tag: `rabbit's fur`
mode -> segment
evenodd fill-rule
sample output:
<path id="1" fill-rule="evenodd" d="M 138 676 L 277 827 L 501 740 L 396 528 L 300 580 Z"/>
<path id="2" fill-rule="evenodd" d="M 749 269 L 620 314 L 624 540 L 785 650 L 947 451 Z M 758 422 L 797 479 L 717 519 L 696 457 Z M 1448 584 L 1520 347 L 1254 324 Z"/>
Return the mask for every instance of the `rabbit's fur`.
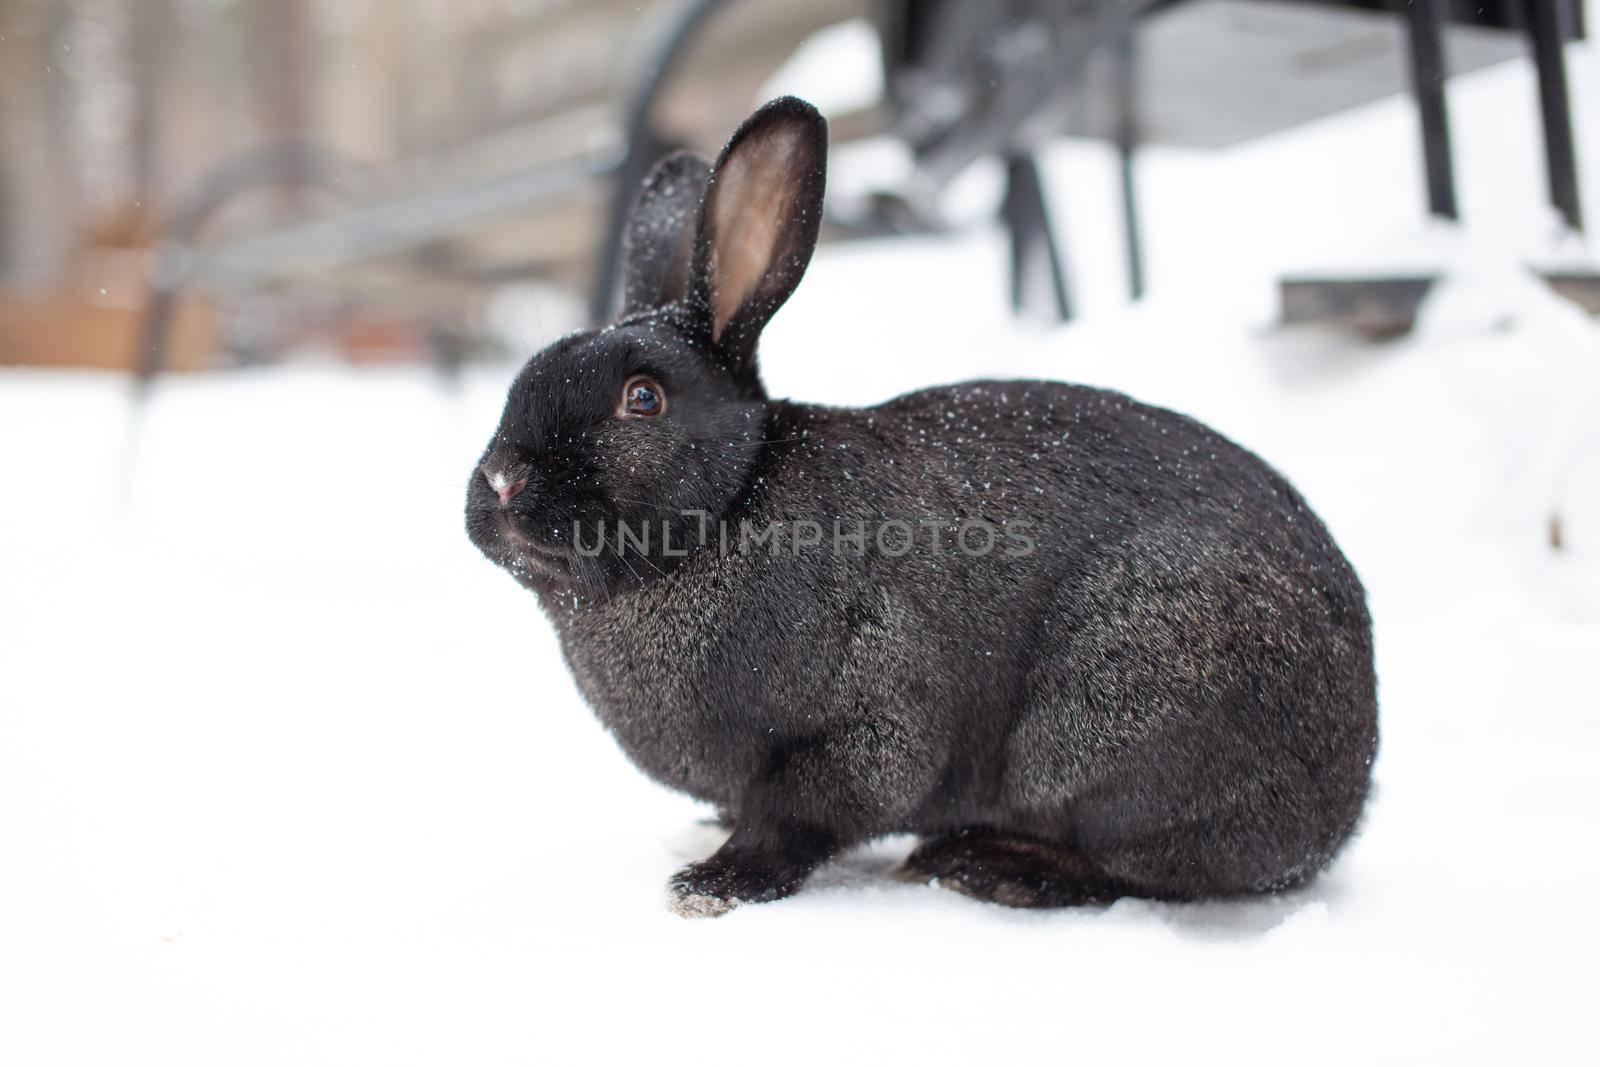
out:
<path id="1" fill-rule="evenodd" d="M 1377 735 L 1370 624 L 1359 580 L 1301 496 L 1261 460 L 1189 418 L 1101 390 L 1043 381 L 979 382 L 919 391 L 866 410 L 768 400 L 755 371 L 755 339 L 806 268 L 820 217 L 826 140 L 824 120 L 808 105 L 788 97 L 761 108 L 734 136 L 713 169 L 688 154 L 666 159 L 647 180 L 631 225 L 624 316 L 614 325 L 561 339 L 522 369 L 468 494 L 467 527 L 475 544 L 539 595 L 582 691 L 633 761 L 659 781 L 716 805 L 734 829 L 725 846 L 672 879 L 673 902 L 686 915 L 792 894 L 822 860 L 879 834 L 927 834 L 899 872 L 1006 904 L 1039 906 L 1105 901 L 1124 895 L 1187 899 L 1289 887 L 1323 868 L 1354 829 L 1366 796 Z M 623 384 L 642 372 L 661 384 L 668 401 L 656 418 L 617 416 Z M 503 502 L 489 481 L 528 485 Z"/>

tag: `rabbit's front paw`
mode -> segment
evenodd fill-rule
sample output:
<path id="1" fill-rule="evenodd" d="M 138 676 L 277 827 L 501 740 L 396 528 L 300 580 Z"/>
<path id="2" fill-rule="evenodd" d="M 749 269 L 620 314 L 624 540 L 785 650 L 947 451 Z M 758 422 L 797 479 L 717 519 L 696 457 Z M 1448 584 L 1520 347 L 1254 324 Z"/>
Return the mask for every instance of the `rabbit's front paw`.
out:
<path id="1" fill-rule="evenodd" d="M 733 857 L 720 852 L 707 859 L 687 865 L 674 875 L 669 884 L 669 907 L 683 917 L 714 917 L 725 913 L 740 904 L 770 901 L 793 893 L 803 880 L 803 875 L 794 878 L 753 857 Z"/>

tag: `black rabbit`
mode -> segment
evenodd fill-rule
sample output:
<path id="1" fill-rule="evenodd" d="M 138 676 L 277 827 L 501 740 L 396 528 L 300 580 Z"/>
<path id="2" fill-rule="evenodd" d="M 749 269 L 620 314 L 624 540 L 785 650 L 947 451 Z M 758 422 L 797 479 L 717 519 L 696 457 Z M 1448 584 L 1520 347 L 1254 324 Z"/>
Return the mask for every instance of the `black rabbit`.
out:
<path id="1" fill-rule="evenodd" d="M 563 338 L 530 360 L 514 380 L 500 425 L 471 480 L 465 517 L 473 543 L 535 592 L 555 626 L 580 689 L 632 759 L 655 779 L 717 806 L 733 833 L 715 854 L 678 872 L 669 885 L 678 911 L 702 915 L 794 893 L 821 861 L 861 841 L 899 831 L 925 835 L 899 872 L 1012 906 L 1100 903 L 1124 895 L 1180 900 L 1291 887 L 1322 869 L 1352 832 L 1364 804 L 1377 738 L 1370 622 L 1360 581 L 1298 493 L 1261 460 L 1193 420 L 1108 391 L 1044 381 L 988 381 L 924 390 L 863 410 L 769 400 L 756 373 L 757 335 L 799 282 L 817 238 L 825 175 L 826 123 L 810 105 L 789 97 L 767 104 L 738 129 L 713 168 L 687 153 L 665 159 L 647 179 L 632 218 L 622 318 Z"/>

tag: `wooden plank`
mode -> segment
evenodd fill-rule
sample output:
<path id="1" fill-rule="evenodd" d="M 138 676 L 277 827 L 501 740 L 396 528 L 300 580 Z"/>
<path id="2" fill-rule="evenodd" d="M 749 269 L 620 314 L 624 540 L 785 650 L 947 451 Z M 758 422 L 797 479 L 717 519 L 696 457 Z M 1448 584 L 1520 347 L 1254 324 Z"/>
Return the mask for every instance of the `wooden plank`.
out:
<path id="1" fill-rule="evenodd" d="M 0 293 L 0 365 L 62 366 L 131 370 L 142 313 L 138 308 L 93 302 L 68 296 L 29 296 Z M 210 307 L 198 299 L 186 299 L 180 304 L 172 329 L 165 367 L 176 370 L 198 370 L 215 364 L 216 322 Z"/>
<path id="2" fill-rule="evenodd" d="M 1403 334 L 1413 327 L 1419 306 L 1435 282 L 1432 276 L 1393 276 L 1389 277 L 1355 278 L 1300 277 L 1281 279 L 1280 284 L 1280 303 L 1283 322 L 1287 325 L 1321 324 L 1350 329 L 1371 340 L 1387 339 Z"/>
<path id="3" fill-rule="evenodd" d="M 1281 321 L 1286 325 L 1328 325 L 1352 330 L 1371 340 L 1388 339 L 1408 332 L 1414 325 L 1417 311 L 1437 279 L 1433 276 L 1417 275 L 1362 278 L 1294 277 L 1280 279 Z M 1600 271 L 1576 269 L 1568 270 L 1540 270 L 1536 272 L 1556 294 L 1575 303 L 1589 313 L 1600 317 Z"/>
<path id="4" fill-rule="evenodd" d="M 1542 276 L 1555 292 L 1576 304 L 1592 315 L 1600 316 L 1600 270 L 1549 270 L 1541 272 Z"/>

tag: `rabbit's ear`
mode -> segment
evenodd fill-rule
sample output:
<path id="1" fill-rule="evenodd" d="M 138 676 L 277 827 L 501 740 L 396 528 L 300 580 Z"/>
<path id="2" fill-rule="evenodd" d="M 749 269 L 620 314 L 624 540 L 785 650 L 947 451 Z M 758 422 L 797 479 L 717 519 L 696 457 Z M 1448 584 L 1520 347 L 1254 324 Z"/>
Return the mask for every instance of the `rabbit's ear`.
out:
<path id="1" fill-rule="evenodd" d="M 685 294 L 698 214 L 710 174 L 710 165 L 694 153 L 681 151 L 659 160 L 645 179 L 629 217 L 624 254 L 624 314 L 632 314 L 678 300 Z"/>
<path id="2" fill-rule="evenodd" d="M 782 97 L 763 106 L 737 129 L 714 166 L 702 210 L 690 278 L 691 306 L 705 316 L 711 339 L 736 364 L 747 363 L 761 329 L 794 290 L 808 265 L 818 234 L 825 186 L 827 123 L 812 105 L 793 97 Z"/>

